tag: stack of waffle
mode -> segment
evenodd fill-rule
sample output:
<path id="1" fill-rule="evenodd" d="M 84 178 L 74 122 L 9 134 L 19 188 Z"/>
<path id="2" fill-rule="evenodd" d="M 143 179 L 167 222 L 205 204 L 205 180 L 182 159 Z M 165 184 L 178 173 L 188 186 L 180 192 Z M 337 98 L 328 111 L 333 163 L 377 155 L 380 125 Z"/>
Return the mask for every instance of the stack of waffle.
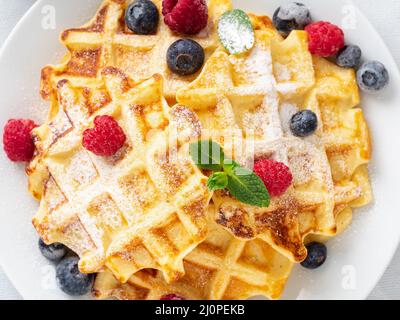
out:
<path id="1" fill-rule="evenodd" d="M 367 204 L 373 199 L 367 169 L 371 150 L 367 124 L 359 107 L 359 94 L 353 70 L 340 68 L 325 59 L 314 57 L 308 51 L 307 37 L 304 31 L 294 31 L 285 40 L 277 33 L 268 17 L 249 15 L 255 31 L 256 45 L 247 53 L 230 56 L 219 43 L 216 28 L 220 15 L 232 7 L 227 0 L 209 0 L 209 26 L 194 38 L 205 48 L 206 62 L 199 74 L 184 77 L 173 74 L 166 65 L 166 50 L 178 37 L 161 20 L 157 34 L 148 36 L 134 34 L 125 27 L 123 16 L 129 1 L 106 0 L 92 20 L 85 26 L 64 31 L 61 38 L 69 52 L 60 65 L 44 67 L 42 74 L 42 95 L 52 103 L 46 123 L 34 131 L 37 154 L 28 169 L 31 193 L 40 201 L 40 210 L 32 221 L 40 236 L 48 243 L 61 242 L 79 254 L 81 272 L 98 273 L 93 291 L 97 298 L 156 299 L 168 294 L 174 294 L 190 299 L 244 299 L 258 295 L 276 299 L 281 295 L 294 263 L 302 262 L 308 254 L 304 244 L 313 239 L 324 241 L 343 231 L 350 224 L 353 209 Z M 281 197 L 273 197 L 269 208 L 259 208 L 241 203 L 225 191 L 210 192 L 206 186 L 208 172 L 201 172 L 190 159 L 188 144 L 206 136 L 223 145 L 225 153 L 244 166 L 250 166 L 258 158 L 268 157 L 286 163 L 294 177 L 293 185 Z M 125 146 L 113 157 L 99 158 L 82 147 L 82 135 L 97 115 L 109 115 L 116 119 L 127 135 Z M 288 127 L 290 117 L 301 109 L 311 109 L 318 115 L 319 127 L 315 136 L 304 139 L 293 136 Z M 162 1 L 154 1 L 160 9 Z"/>

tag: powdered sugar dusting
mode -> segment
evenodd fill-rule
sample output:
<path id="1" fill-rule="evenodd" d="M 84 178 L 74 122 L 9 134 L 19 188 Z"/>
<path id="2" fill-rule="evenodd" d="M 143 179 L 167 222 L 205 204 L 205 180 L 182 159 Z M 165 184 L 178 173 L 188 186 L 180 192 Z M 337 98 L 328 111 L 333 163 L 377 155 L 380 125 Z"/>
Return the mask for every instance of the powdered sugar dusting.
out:
<path id="1" fill-rule="evenodd" d="M 91 159 L 89 157 L 86 152 L 82 151 L 75 154 L 72 158 L 66 174 L 67 174 L 74 183 L 74 185 L 81 187 L 85 187 L 89 183 L 93 181 L 98 175 L 96 170 L 92 163 Z"/>
<path id="2" fill-rule="evenodd" d="M 286 66 L 277 62 L 275 63 L 274 64 L 274 68 L 276 79 L 279 82 L 290 81 L 292 77 L 292 73 L 290 69 Z"/>
<path id="3" fill-rule="evenodd" d="M 246 81 L 246 86 L 240 89 L 242 93 L 246 92 L 246 89 L 254 94 L 255 92 L 260 91 L 265 94 L 270 94 L 274 89 L 274 81 L 272 69 L 272 59 L 271 54 L 269 50 L 262 49 L 260 46 L 256 45 L 251 51 L 247 57 L 243 59 L 234 56 L 230 56 L 230 60 L 235 70 L 239 74 L 244 74 Z"/>
<path id="4" fill-rule="evenodd" d="M 218 29 L 219 34 L 221 41 L 228 50 L 233 54 L 241 53 L 252 48 L 254 44 L 254 32 L 250 21 L 247 15 L 243 11 L 239 10 L 234 10 L 229 12 L 222 16 L 219 22 Z"/>
<path id="5" fill-rule="evenodd" d="M 235 70 L 239 77 L 245 79 L 244 84 L 238 87 L 235 92 L 241 95 L 263 95 L 264 98 L 259 107 L 253 112 L 246 112 L 243 119 L 244 127 L 248 130 L 252 130 L 255 135 L 270 141 L 282 137 L 282 129 L 280 125 L 278 108 L 279 106 L 279 99 L 276 90 L 276 83 L 273 74 L 272 58 L 270 50 L 263 49 L 260 45 L 256 45 L 251 51 L 246 58 L 231 57 L 230 60 Z"/>
<path id="6" fill-rule="evenodd" d="M 298 106 L 292 103 L 280 102 L 279 92 L 282 100 L 286 96 L 296 92 L 299 85 L 295 82 L 291 82 L 292 74 L 288 67 L 278 63 L 273 64 L 270 51 L 256 45 L 244 60 L 238 57 L 231 57 L 230 60 L 239 78 L 241 73 L 245 74 L 244 79 L 251 85 L 246 85 L 239 88 L 239 94 L 256 93 L 262 93 L 264 97 L 263 103 L 255 113 L 247 112 L 245 116 L 246 127 L 261 127 L 264 132 L 263 139 L 255 142 L 253 159 L 268 157 L 287 164 L 293 173 L 295 186 L 305 185 L 312 181 L 328 192 L 332 192 L 333 188 L 329 164 L 321 143 L 318 138 L 312 139 L 301 139 L 293 136 L 290 131 L 290 122 L 292 117 L 298 110 Z M 248 166 L 250 155 L 240 155 L 239 159 Z"/>
<path id="7" fill-rule="evenodd" d="M 296 92 L 299 86 L 298 83 L 292 82 L 287 82 L 283 83 L 278 83 L 277 86 L 277 91 L 282 94 L 285 95 L 287 95 L 292 94 Z"/>
<path id="8" fill-rule="evenodd" d="M 285 134 L 289 134 L 290 132 L 290 123 L 293 116 L 298 112 L 298 108 L 294 104 L 284 103 L 280 106 L 280 117 L 283 129 Z"/>

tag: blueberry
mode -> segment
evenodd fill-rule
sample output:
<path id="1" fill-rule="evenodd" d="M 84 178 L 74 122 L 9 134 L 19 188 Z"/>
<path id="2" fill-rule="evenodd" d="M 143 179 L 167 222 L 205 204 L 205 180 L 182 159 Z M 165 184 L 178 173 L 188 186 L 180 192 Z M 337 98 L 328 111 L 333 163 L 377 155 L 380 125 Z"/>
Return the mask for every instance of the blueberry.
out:
<path id="1" fill-rule="evenodd" d="M 296 2 L 292 2 L 284 5 L 278 8 L 275 12 L 273 16 L 273 22 L 276 28 L 283 36 L 287 36 L 293 30 L 303 30 L 306 26 L 312 22 L 311 16 L 309 10 L 304 4 Z"/>
<path id="2" fill-rule="evenodd" d="M 383 64 L 377 61 L 372 61 L 363 64 L 357 73 L 357 80 L 359 87 L 363 90 L 367 92 L 376 92 L 383 89 L 388 85 L 389 81 L 389 74 L 387 70 Z"/>
<path id="3" fill-rule="evenodd" d="M 63 244 L 57 243 L 46 245 L 42 239 L 39 239 L 38 245 L 42 255 L 51 261 L 58 261 L 62 259 L 67 253 L 68 250 Z"/>
<path id="4" fill-rule="evenodd" d="M 195 73 L 200 70 L 204 63 L 205 57 L 204 51 L 200 44 L 195 41 L 188 39 L 182 39 L 173 43 L 169 48 L 167 54 L 167 63 L 171 71 L 179 75 L 191 75 Z"/>
<path id="5" fill-rule="evenodd" d="M 74 296 L 79 296 L 87 294 L 90 292 L 94 281 L 94 274 L 84 274 L 79 271 L 78 265 L 79 259 L 76 257 L 67 257 L 60 262 L 57 266 L 56 271 L 56 277 L 57 283 L 61 290 L 69 295 Z"/>
<path id="6" fill-rule="evenodd" d="M 127 9 L 125 15 L 125 23 L 129 29 L 137 34 L 145 35 L 152 34 L 156 33 L 159 22 L 159 13 L 157 8 L 153 2 L 149 0 L 135 0 Z"/>
<path id="7" fill-rule="evenodd" d="M 339 53 L 337 57 L 337 63 L 340 67 L 351 68 L 355 68 L 359 66 L 361 61 L 362 53 L 361 48 L 355 45 L 348 45 L 343 48 Z"/>
<path id="8" fill-rule="evenodd" d="M 294 115 L 291 119 L 290 126 L 291 131 L 295 136 L 300 137 L 306 137 L 311 135 L 317 130 L 318 126 L 318 120 L 316 114 L 310 110 L 302 110 Z"/>
<path id="9" fill-rule="evenodd" d="M 316 269 L 323 265 L 326 260 L 327 256 L 327 249 L 325 245 L 317 242 L 313 242 L 306 245 L 307 251 L 308 253 L 306 258 L 301 264 L 304 268 L 311 269 Z"/>

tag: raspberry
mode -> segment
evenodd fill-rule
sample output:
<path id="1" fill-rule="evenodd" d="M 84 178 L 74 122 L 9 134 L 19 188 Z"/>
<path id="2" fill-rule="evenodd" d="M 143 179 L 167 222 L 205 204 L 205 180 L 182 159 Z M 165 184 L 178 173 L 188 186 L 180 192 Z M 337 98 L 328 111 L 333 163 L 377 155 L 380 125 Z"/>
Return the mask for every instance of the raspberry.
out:
<path id="1" fill-rule="evenodd" d="M 175 32 L 189 35 L 193 35 L 198 33 L 207 26 L 208 18 L 208 8 L 205 0 L 163 0 L 163 8 L 162 12 L 164 16 L 164 21 L 166 25 L 168 25 L 171 30 Z"/>
<path id="2" fill-rule="evenodd" d="M 111 156 L 115 154 L 124 144 L 126 140 L 126 137 L 122 129 L 117 122 L 112 117 L 108 116 L 97 116 L 94 121 L 95 127 L 92 129 L 88 129 L 84 131 L 83 136 L 83 146 L 88 150 L 99 156 Z"/>
<path id="3" fill-rule="evenodd" d="M 34 142 L 31 135 L 31 131 L 38 126 L 31 120 L 20 119 L 16 120 L 13 119 L 8 121 L 4 129 L 3 139 L 4 149 L 9 159 L 14 162 L 20 161 L 22 162 L 26 162 L 31 160 L 34 154 L 35 147 Z"/>
<path id="4" fill-rule="evenodd" d="M 163 296 L 159 299 L 162 300 L 186 300 L 186 299 L 182 297 L 175 294 L 168 294 Z"/>
<path id="5" fill-rule="evenodd" d="M 345 44 L 343 31 L 339 27 L 328 22 L 321 21 L 308 25 L 305 29 L 308 34 L 309 42 L 309 51 L 313 54 L 324 57 L 329 57 L 335 55 L 343 48 Z"/>
<path id="6" fill-rule="evenodd" d="M 254 171 L 261 179 L 264 183 L 271 196 L 280 196 L 286 191 L 293 181 L 293 177 L 291 173 L 289 168 L 284 164 L 270 159 L 261 159 L 256 162 L 254 167 Z"/>

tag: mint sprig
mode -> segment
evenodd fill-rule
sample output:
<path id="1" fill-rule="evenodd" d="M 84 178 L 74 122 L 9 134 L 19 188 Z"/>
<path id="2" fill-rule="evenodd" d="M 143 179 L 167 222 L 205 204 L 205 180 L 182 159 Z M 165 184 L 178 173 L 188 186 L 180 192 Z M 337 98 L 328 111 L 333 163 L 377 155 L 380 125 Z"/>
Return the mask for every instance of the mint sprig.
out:
<path id="1" fill-rule="evenodd" d="M 210 191 L 222 190 L 228 187 L 229 179 L 228 175 L 224 172 L 214 172 L 209 178 L 207 182 L 207 186 Z"/>
<path id="2" fill-rule="evenodd" d="M 250 19 L 248 15 L 243 11 L 239 9 L 234 9 L 236 10 L 229 11 L 223 14 L 219 21 L 218 28 L 218 34 L 221 42 L 226 49 L 232 54 L 236 55 L 245 52 L 249 50 L 254 46 L 255 40 L 255 35 L 253 27 Z"/>
<path id="3" fill-rule="evenodd" d="M 268 207 L 270 204 L 270 196 L 267 189 L 261 179 L 252 171 L 246 168 L 242 167 L 234 161 L 225 157 L 224 153 L 220 145 L 210 140 L 208 141 L 198 141 L 190 145 L 190 153 L 193 160 L 200 169 L 216 171 L 209 178 L 207 182 L 207 187 L 212 191 L 226 189 L 238 200 L 243 203 L 254 206 L 263 207 Z"/>

